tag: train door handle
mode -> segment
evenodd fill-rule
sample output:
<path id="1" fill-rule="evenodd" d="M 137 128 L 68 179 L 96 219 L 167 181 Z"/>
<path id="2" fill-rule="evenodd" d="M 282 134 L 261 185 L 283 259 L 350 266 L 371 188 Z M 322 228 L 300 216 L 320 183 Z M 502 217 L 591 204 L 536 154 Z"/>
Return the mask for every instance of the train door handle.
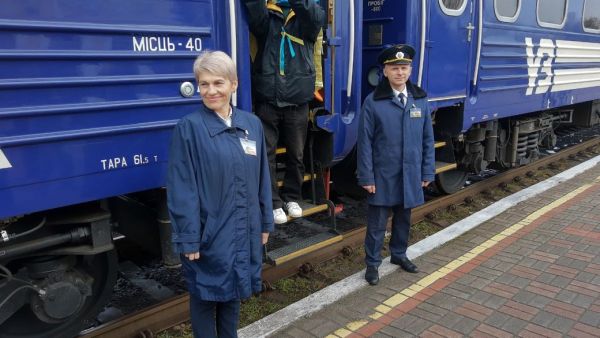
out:
<path id="1" fill-rule="evenodd" d="M 472 39 L 472 35 L 475 28 L 475 27 L 470 21 L 466 27 L 465 27 L 467 30 L 467 40 L 469 43 Z"/>

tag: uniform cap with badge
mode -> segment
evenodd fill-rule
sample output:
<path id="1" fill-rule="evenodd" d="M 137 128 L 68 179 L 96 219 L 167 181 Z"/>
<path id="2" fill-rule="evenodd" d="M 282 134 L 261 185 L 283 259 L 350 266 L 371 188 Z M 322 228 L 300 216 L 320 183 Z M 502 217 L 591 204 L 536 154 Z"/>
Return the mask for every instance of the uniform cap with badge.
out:
<path id="1" fill-rule="evenodd" d="M 407 65 L 411 64 L 415 54 L 414 48 L 408 45 L 401 44 L 395 45 L 385 49 L 379 54 L 378 58 L 378 62 L 382 65 Z"/>

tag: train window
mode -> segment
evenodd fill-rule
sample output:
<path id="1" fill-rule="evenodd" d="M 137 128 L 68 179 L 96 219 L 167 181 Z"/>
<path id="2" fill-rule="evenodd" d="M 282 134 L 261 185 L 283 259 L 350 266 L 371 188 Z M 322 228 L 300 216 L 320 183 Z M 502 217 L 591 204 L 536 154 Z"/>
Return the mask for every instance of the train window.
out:
<path id="1" fill-rule="evenodd" d="M 521 0 L 494 0 L 494 8 L 496 16 L 499 21 L 508 22 L 515 22 L 519 15 L 520 10 L 521 6 Z"/>
<path id="2" fill-rule="evenodd" d="M 583 26 L 585 31 L 596 32 L 600 32 L 600 0 L 586 0 L 584 7 Z"/>
<path id="3" fill-rule="evenodd" d="M 438 0 L 441 8 L 444 13 L 451 16 L 457 16 L 461 15 L 464 11 L 466 7 L 467 1 L 465 0 Z"/>
<path id="4" fill-rule="evenodd" d="M 561 28 L 564 26 L 566 19 L 567 6 L 568 0 L 538 0 L 537 5 L 537 16 L 538 24 L 543 27 L 557 28 Z"/>

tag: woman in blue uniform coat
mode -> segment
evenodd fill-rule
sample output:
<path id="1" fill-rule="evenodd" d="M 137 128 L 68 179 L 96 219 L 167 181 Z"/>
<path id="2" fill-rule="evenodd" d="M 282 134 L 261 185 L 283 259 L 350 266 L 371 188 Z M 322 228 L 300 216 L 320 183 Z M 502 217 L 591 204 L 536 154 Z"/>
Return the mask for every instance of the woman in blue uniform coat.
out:
<path id="1" fill-rule="evenodd" d="M 194 72 L 203 102 L 198 111 L 182 118 L 175 128 L 171 145 L 167 180 L 168 206 L 172 222 L 173 240 L 176 251 L 182 255 L 182 269 L 189 287 L 192 324 L 195 337 L 236 337 L 241 300 L 261 291 L 262 245 L 267 242 L 269 233 L 273 230 L 273 217 L 269 170 L 262 129 L 260 120 L 254 115 L 231 106 L 230 99 L 238 84 L 235 65 L 229 56 L 220 51 L 204 51 L 194 63 Z"/>
<path id="2" fill-rule="evenodd" d="M 407 45 L 398 45 L 386 49 L 380 54 L 378 62 L 383 66 L 384 76 L 374 91 L 366 97 L 363 105 L 358 138 L 358 183 L 369 192 L 368 202 L 367 231 L 365 242 L 366 262 L 367 268 L 365 279 L 373 285 L 378 283 L 378 267 L 381 263 L 381 251 L 389 213 L 393 211 L 392 234 L 390 242 L 391 263 L 399 265 L 408 272 L 418 272 L 417 267 L 407 258 L 406 253 L 410 227 L 410 216 L 412 208 L 424 203 L 423 188 L 433 180 L 435 173 L 433 128 L 425 91 L 409 82 L 412 59 L 415 53 L 413 48 Z"/>

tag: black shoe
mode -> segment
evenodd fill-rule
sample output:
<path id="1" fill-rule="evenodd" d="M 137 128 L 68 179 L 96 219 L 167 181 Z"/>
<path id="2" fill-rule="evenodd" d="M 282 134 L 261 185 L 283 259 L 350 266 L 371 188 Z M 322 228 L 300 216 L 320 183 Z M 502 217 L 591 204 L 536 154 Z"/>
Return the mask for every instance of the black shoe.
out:
<path id="1" fill-rule="evenodd" d="M 397 258 L 392 257 L 389 262 L 396 265 L 398 265 L 404 270 L 411 273 L 415 273 L 419 272 L 419 271 L 416 265 L 411 262 L 407 257 L 403 257 Z"/>
<path id="2" fill-rule="evenodd" d="M 365 280 L 371 285 L 377 285 L 379 281 L 378 268 L 375 266 L 367 266 L 366 272 L 365 275 Z"/>

